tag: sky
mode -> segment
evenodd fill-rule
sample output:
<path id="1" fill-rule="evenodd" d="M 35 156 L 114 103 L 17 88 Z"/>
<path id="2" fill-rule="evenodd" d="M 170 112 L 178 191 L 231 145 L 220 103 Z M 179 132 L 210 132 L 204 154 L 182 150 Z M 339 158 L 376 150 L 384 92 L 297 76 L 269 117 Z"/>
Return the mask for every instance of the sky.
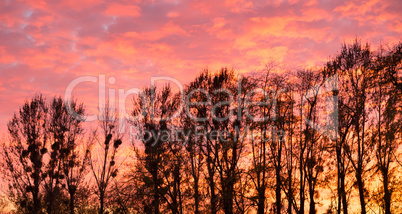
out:
<path id="1" fill-rule="evenodd" d="M 395 44 L 402 39 L 402 1 L 398 0 L 310 0 L 306 1 L 296 0 L 251 1 L 243 0 L 215 0 L 195 1 L 173 0 L 117 1 L 95 0 L 0 0 L 0 134 L 7 131 L 6 124 L 25 101 L 40 93 L 49 99 L 57 95 L 64 96 L 69 85 L 78 78 L 88 76 L 95 78 L 96 82 L 82 82 L 71 90 L 74 97 L 87 106 L 96 106 L 98 102 L 98 88 L 104 74 L 107 89 L 126 90 L 143 87 L 150 84 L 151 77 L 164 76 L 173 78 L 182 84 L 186 84 L 205 68 L 216 70 L 222 67 L 234 68 L 238 73 L 260 71 L 268 60 L 274 59 L 284 68 L 290 70 L 306 67 L 319 66 L 339 51 L 342 43 L 352 41 L 357 37 L 363 42 L 369 42 L 375 47 L 381 44 Z"/>

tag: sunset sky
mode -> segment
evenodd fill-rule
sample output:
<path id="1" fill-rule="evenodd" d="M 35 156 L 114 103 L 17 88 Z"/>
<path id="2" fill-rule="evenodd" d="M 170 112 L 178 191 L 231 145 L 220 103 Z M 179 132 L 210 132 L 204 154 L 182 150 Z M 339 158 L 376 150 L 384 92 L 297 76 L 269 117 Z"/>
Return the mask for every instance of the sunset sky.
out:
<path id="1" fill-rule="evenodd" d="M 240 72 L 255 71 L 260 70 L 265 62 L 271 58 L 277 60 L 285 69 L 295 69 L 305 66 L 321 65 L 331 56 L 335 55 L 344 41 L 349 42 L 358 37 L 364 42 L 371 42 L 374 48 L 381 44 L 393 44 L 402 39 L 402 2 L 398 0 L 386 0 L 348 1 L 312 0 L 308 1 L 290 0 L 258 1 L 234 0 L 221 1 L 217 0 L 197 1 L 171 0 L 140 1 L 66 0 L 0 0 L 0 133 L 5 133 L 7 122 L 23 103 L 37 93 L 43 93 L 48 99 L 56 95 L 64 95 L 67 85 L 76 78 L 83 76 L 97 76 L 104 73 L 108 77 L 115 77 L 115 84 L 109 86 L 116 89 L 140 88 L 150 83 L 151 76 L 170 76 L 185 84 L 204 68 L 217 69 L 223 66 L 231 67 Z M 74 90 L 73 95 L 88 106 L 97 104 L 97 83 L 85 83 L 77 86 Z"/>

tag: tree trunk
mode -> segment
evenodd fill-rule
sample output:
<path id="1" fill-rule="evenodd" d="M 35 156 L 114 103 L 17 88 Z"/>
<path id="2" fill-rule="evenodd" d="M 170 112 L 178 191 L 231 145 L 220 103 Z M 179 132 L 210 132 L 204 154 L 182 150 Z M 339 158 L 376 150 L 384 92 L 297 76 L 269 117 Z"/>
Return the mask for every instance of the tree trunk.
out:
<path id="1" fill-rule="evenodd" d="M 341 166 L 341 163 L 338 163 L 338 204 L 337 213 L 340 214 L 341 212 L 341 210 L 343 210 L 343 214 L 347 214 L 348 212 L 347 200 L 345 186 L 345 176 L 343 166 Z"/>
<path id="2" fill-rule="evenodd" d="M 364 186 L 361 174 L 359 171 L 356 175 L 357 182 L 359 191 L 359 197 L 361 208 L 361 214 L 366 214 L 366 206 L 364 198 Z"/>
<path id="3" fill-rule="evenodd" d="M 181 185 L 180 175 L 179 173 L 180 173 L 178 169 L 178 182 L 177 181 L 178 190 L 179 206 L 179 213 L 182 214 L 183 212 L 183 205 L 182 200 Z"/>
<path id="4" fill-rule="evenodd" d="M 304 192 L 304 182 L 303 169 L 304 165 L 303 160 L 303 153 L 301 153 L 300 156 L 300 164 L 299 168 L 300 176 L 300 208 L 299 212 L 300 214 L 304 214 L 304 205 L 305 201 Z"/>
<path id="5" fill-rule="evenodd" d="M 344 162 L 342 162 L 342 146 L 337 143 L 336 148 L 337 162 L 337 166 L 338 186 L 338 204 L 337 213 L 340 214 L 341 212 L 341 210 L 343 210 L 343 214 L 347 214 L 348 213 L 348 209 L 346 193 L 345 186 L 345 169 Z"/>
<path id="6" fill-rule="evenodd" d="M 313 185 L 312 183 L 314 182 L 310 181 L 309 184 L 310 188 L 309 186 L 309 194 L 310 200 L 309 213 L 312 214 L 316 214 L 315 204 L 314 197 L 314 189 L 312 185 Z"/>
<path id="7" fill-rule="evenodd" d="M 210 185 L 211 199 L 211 214 L 216 214 L 217 211 L 216 208 L 217 199 L 215 193 L 215 187 L 214 182 L 213 175 L 210 175 L 209 180 Z"/>
<path id="8" fill-rule="evenodd" d="M 207 156 L 207 161 L 208 179 L 210 191 L 210 197 L 211 209 L 210 207 L 211 214 L 216 214 L 217 210 L 217 197 L 215 193 L 215 188 L 214 173 L 213 164 L 211 154 L 211 149 L 208 141 L 207 144 L 207 151 L 208 149 Z"/>
<path id="9" fill-rule="evenodd" d="M 69 204 L 70 214 L 74 214 L 74 205 L 75 195 L 74 193 L 70 193 L 70 199 Z"/>
<path id="10" fill-rule="evenodd" d="M 259 192 L 258 193 L 258 214 L 264 214 L 265 206 L 265 187 L 261 187 Z"/>
<path id="11" fill-rule="evenodd" d="M 385 213 L 386 214 L 391 214 L 391 194 L 389 190 L 389 184 L 388 171 L 387 169 L 383 169 L 382 172 L 383 177 L 384 195 Z"/>
<path id="12" fill-rule="evenodd" d="M 52 214 L 53 212 L 52 213 L 53 203 L 53 197 L 54 199 L 53 192 L 55 190 L 51 190 L 51 193 L 49 195 L 47 208 L 47 212 L 48 214 Z"/>
<path id="13" fill-rule="evenodd" d="M 154 199 L 152 203 L 153 205 L 154 212 L 155 214 L 159 214 L 160 213 L 159 208 L 159 201 L 158 184 L 157 172 L 158 171 L 154 170 L 155 172 L 153 173 L 154 187 L 153 186 L 154 190 Z"/>
<path id="14" fill-rule="evenodd" d="M 280 164 L 281 164 L 279 159 L 278 162 L 278 164 L 276 168 L 276 213 L 279 214 L 281 213 L 281 205 L 282 207 L 281 200 L 281 182 L 280 173 L 281 169 Z M 281 158 L 280 154 L 278 157 L 279 158 Z"/>
<path id="15" fill-rule="evenodd" d="M 337 207 L 337 214 L 341 214 L 342 201 L 342 197 L 341 182 L 339 169 L 339 165 L 338 168 L 337 176 L 338 174 L 337 181 L 337 200 L 338 198 L 337 204 L 338 202 Z"/>
<path id="16" fill-rule="evenodd" d="M 340 179 L 341 185 L 341 194 L 342 200 L 343 214 L 347 214 L 348 213 L 348 209 L 346 193 L 345 186 L 345 176 L 343 173 L 341 176 L 341 181 Z"/>
<path id="17" fill-rule="evenodd" d="M 225 214 L 232 214 L 233 212 L 233 185 L 232 178 L 228 178 L 228 181 L 225 182 L 228 184 L 222 184 L 226 186 L 225 189 L 223 196 L 223 206 Z"/>
<path id="18" fill-rule="evenodd" d="M 291 175 L 292 174 L 290 171 L 289 176 L 289 180 L 288 187 L 289 185 L 288 189 L 289 187 L 288 194 L 288 209 L 287 213 L 289 214 L 292 214 L 292 210 L 293 196 L 292 182 Z"/>
<path id="19" fill-rule="evenodd" d="M 102 190 L 100 193 L 100 207 L 99 214 L 103 214 L 104 212 L 104 193 Z"/>
<path id="20" fill-rule="evenodd" d="M 194 192 L 195 208 L 195 214 L 199 214 L 200 213 L 199 208 L 199 196 L 198 181 L 198 177 L 193 180 L 195 180 L 194 182 L 194 186 L 195 194 Z"/>
<path id="21" fill-rule="evenodd" d="M 38 193 L 34 193 L 33 196 L 33 210 L 34 214 L 38 214 L 40 210 L 40 201 L 38 195 Z"/>

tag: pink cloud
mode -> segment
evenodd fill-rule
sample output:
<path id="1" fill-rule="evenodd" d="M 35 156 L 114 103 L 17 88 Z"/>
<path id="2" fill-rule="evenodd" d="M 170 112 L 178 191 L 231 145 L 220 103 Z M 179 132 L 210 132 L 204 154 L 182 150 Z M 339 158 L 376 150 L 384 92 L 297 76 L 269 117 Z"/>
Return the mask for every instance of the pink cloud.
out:
<path id="1" fill-rule="evenodd" d="M 141 15 L 141 8 L 135 5 L 128 5 L 116 4 L 112 3 L 114 4 L 109 5 L 105 12 L 106 15 L 113 16 L 121 16 L 136 17 Z"/>
<path id="2" fill-rule="evenodd" d="M 381 1 L 375 0 L 309 1 L 295 0 L 259 1 L 238 0 L 234 1 L 181 1 L 177 0 L 159 1 L 124 1 L 87 0 L 73 1 L 28 0 L 26 1 L 4 1 L 0 7 L 0 73 L 2 77 L 0 81 L 0 103 L 3 107 L 0 111 L 0 118 L 7 118 L 0 123 L 0 132 L 5 132 L 7 119 L 20 107 L 24 100 L 40 92 L 49 97 L 63 94 L 69 82 L 80 76 L 105 74 L 116 78 L 116 84 L 109 86 L 126 89 L 148 85 L 151 77 L 157 75 L 171 76 L 185 83 L 191 79 L 204 68 L 217 69 L 223 66 L 233 67 L 242 72 L 259 70 L 268 58 L 275 58 L 290 70 L 305 65 L 312 66 L 321 64 L 331 55 L 336 54 L 342 42 L 353 40 L 356 36 L 375 45 L 385 42 L 393 43 L 400 40 L 402 33 L 402 4 L 399 0 Z M 97 106 L 96 85 L 82 84 L 74 91 L 74 95 L 93 109 Z"/>

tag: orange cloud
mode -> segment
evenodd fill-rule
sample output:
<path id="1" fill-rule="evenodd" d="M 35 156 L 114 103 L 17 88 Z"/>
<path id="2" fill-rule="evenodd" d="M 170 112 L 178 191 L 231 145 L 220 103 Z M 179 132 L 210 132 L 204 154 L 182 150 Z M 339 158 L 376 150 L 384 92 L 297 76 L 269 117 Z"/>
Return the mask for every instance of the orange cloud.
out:
<path id="1" fill-rule="evenodd" d="M 106 15 L 111 16 L 124 16 L 133 17 L 137 17 L 141 15 L 141 11 L 140 7 L 133 5 L 129 5 L 115 4 L 116 3 L 109 5 L 105 12 Z"/>
<path id="2" fill-rule="evenodd" d="M 140 33 L 131 31 L 129 32 L 124 33 L 124 36 L 128 38 L 134 39 L 138 39 L 151 41 L 155 41 L 164 38 L 168 36 L 176 35 L 183 36 L 188 36 L 189 34 L 182 28 L 178 25 L 175 24 L 171 22 L 168 22 L 158 30 L 145 32 Z"/>
<path id="3" fill-rule="evenodd" d="M 62 7 L 60 8 L 68 8 L 77 11 L 89 10 L 94 7 L 103 3 L 105 1 L 101 0 L 63 0 L 58 4 Z"/>
<path id="4" fill-rule="evenodd" d="M 167 17 L 172 18 L 174 18 L 180 16 L 180 14 L 176 12 L 172 11 L 168 13 L 167 16 Z"/>
<path id="5" fill-rule="evenodd" d="M 238 13 L 250 11 L 254 10 L 253 9 L 253 3 L 252 1 L 242 0 L 225 0 L 225 6 L 229 8 L 231 12 Z"/>
<path id="6" fill-rule="evenodd" d="M 351 40 L 356 36 L 377 45 L 383 42 L 393 43 L 399 41 L 402 35 L 402 2 L 398 0 L 381 1 L 377 0 L 304 1 L 296 0 L 254 1 L 245 0 L 223 1 L 179 1 L 175 0 L 157 1 L 131 1 L 119 0 L 111 2 L 103 0 L 57 1 L 35 0 L 24 1 L 4 1 L 0 7 L 0 71 L 2 76 L 0 105 L 5 106 L 0 113 L 0 118 L 6 118 L 21 105 L 24 99 L 38 92 L 42 92 L 49 96 L 63 93 L 68 83 L 79 76 L 103 74 L 116 77 L 117 81 L 114 87 L 126 88 L 141 87 L 149 83 L 149 78 L 156 75 L 166 75 L 181 80 L 184 84 L 204 68 L 208 67 L 213 70 L 225 66 L 232 67 L 241 72 L 258 70 L 268 58 L 276 59 L 289 69 L 295 69 L 301 65 L 313 66 L 318 65 L 337 52 L 342 42 Z M 96 106 L 96 97 L 84 88 L 92 85 L 82 84 L 74 93 L 88 105 Z M 6 121 L 0 123 L 0 132 L 4 129 Z"/>

